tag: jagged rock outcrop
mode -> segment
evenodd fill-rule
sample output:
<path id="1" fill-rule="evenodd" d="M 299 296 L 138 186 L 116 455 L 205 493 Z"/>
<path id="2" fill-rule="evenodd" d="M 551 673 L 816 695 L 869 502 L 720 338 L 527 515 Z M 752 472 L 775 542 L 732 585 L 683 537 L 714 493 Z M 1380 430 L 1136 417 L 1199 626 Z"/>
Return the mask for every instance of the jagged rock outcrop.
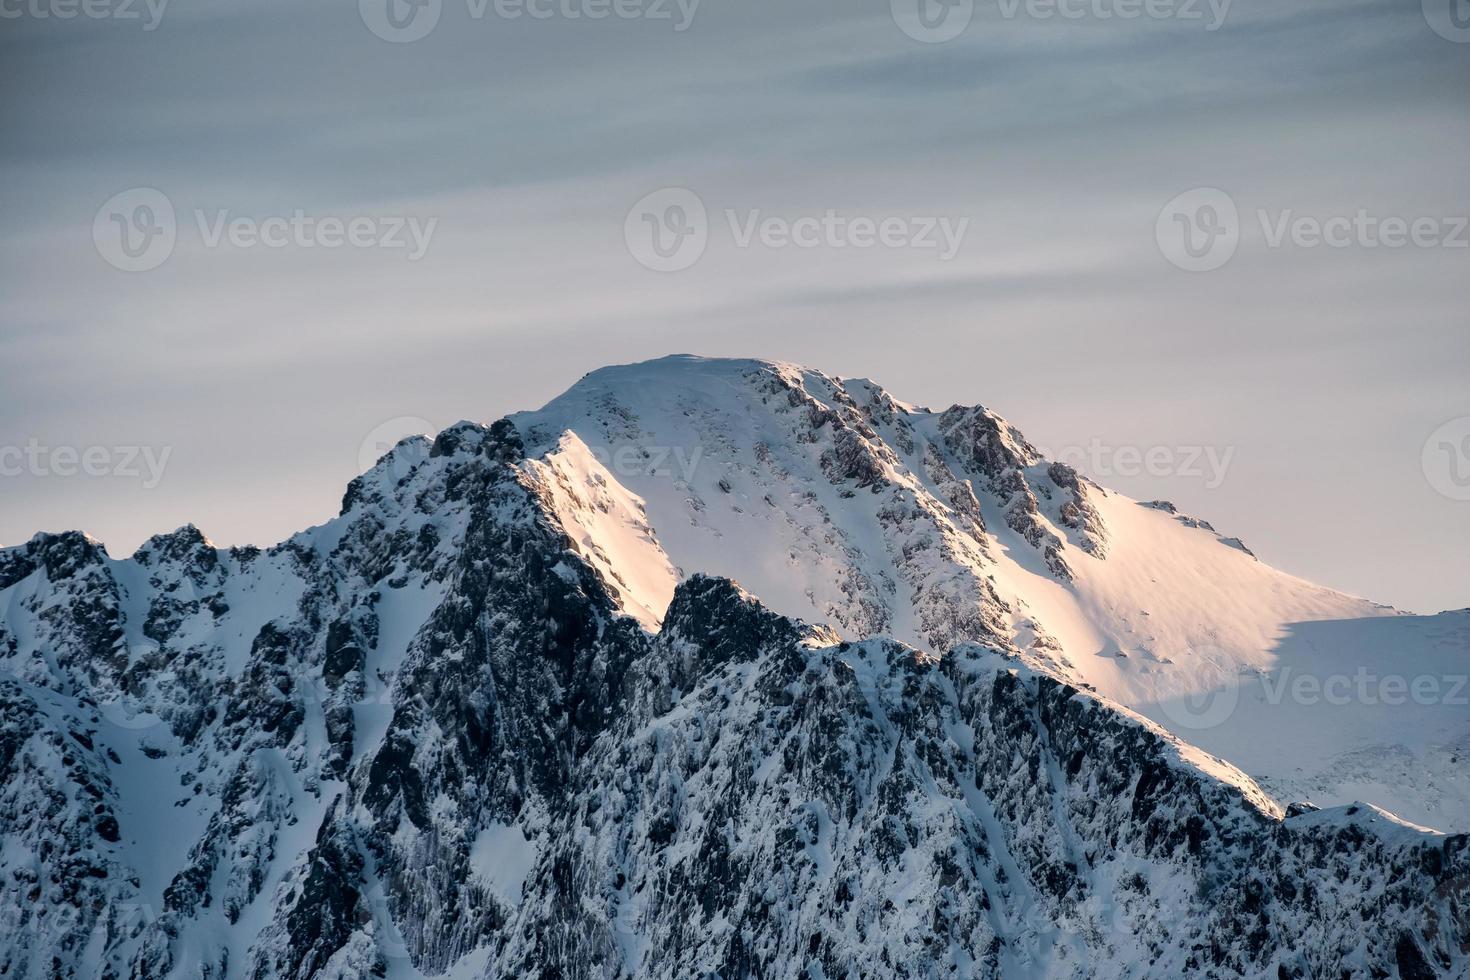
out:
<path id="1" fill-rule="evenodd" d="M 596 439 L 641 441 L 625 458 L 656 466 L 645 416 L 592 386 L 605 426 L 569 439 L 525 418 L 452 426 L 431 439 L 407 439 L 348 487 L 339 518 L 269 549 L 217 549 L 192 525 L 154 538 L 124 561 L 81 534 L 42 535 L 0 557 L 0 977 L 340 978 L 378 976 L 621 978 L 1250 977 L 1458 977 L 1470 964 L 1470 848 L 1465 837 L 1414 828 L 1369 805 L 1284 809 L 1250 777 L 1077 683 L 1035 651 L 1057 647 L 993 581 L 1002 546 L 985 521 L 998 514 L 1063 582 L 1109 553 L 1102 490 L 1069 468 L 1047 463 L 1007 424 L 980 408 L 922 416 L 874 387 L 768 366 L 749 370 L 751 432 L 711 427 L 700 465 L 720 468 L 704 483 L 673 474 L 682 514 L 700 515 L 695 486 L 719 486 L 742 516 L 801 526 L 790 538 L 825 554 L 757 556 L 792 568 L 823 567 L 850 590 L 831 627 L 784 615 L 728 578 L 687 567 L 675 587 L 650 506 L 618 488 L 617 462 Z M 696 394 L 678 395 L 678 424 L 714 426 L 715 411 Z M 911 621 L 925 649 L 866 631 Z"/>

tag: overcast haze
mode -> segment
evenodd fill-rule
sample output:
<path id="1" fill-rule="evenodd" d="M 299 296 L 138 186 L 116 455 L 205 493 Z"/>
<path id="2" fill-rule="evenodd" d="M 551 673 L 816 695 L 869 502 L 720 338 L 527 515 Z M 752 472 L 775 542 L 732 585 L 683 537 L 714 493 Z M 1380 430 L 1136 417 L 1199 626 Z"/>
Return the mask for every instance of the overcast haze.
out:
<path id="1" fill-rule="evenodd" d="M 0 27 L 0 447 L 104 447 L 115 471 L 127 446 L 168 453 L 161 474 L 61 475 L 54 454 L 0 475 L 0 543 L 17 544 L 38 530 L 86 529 L 123 557 L 149 535 L 193 521 L 218 544 L 268 544 L 334 515 L 365 443 L 413 418 L 438 426 L 539 406 L 595 367 L 679 352 L 774 357 L 876 382 L 918 404 L 984 403 L 1106 484 L 1140 498 L 1167 497 L 1290 572 L 1416 612 L 1470 606 L 1470 409 L 1470 238 L 1454 219 L 1470 214 L 1470 32 L 1429 25 L 1453 3 L 1235 0 L 1220 24 L 1206 2 L 1190 17 L 1100 17 L 1128 0 L 1088 0 L 1075 20 L 983 0 L 956 38 L 933 44 L 905 34 L 888 3 L 703 0 L 695 6 L 624 0 L 637 17 L 509 17 L 446 0 L 426 37 L 393 44 L 369 30 L 374 4 L 178 2 L 136 19 L 38 16 L 60 0 L 5 0 Z M 156 188 L 176 212 L 176 242 L 157 268 L 128 272 L 93 237 L 103 202 L 134 188 Z M 1166 204 L 1194 188 L 1218 188 L 1238 210 L 1239 244 L 1221 267 L 1191 273 L 1171 262 Z M 654 272 L 635 243 L 639 200 L 664 188 L 688 188 L 707 210 L 704 253 L 680 271 Z M 221 221 L 293 216 L 370 219 L 384 237 L 403 218 L 405 247 L 211 239 Z M 847 219 L 899 219 L 908 241 L 857 247 L 856 235 L 803 248 L 740 232 L 752 219 L 820 217 L 830 210 Z M 1271 238 L 1279 221 L 1355 217 L 1428 221 L 1421 243 L 1371 247 L 1355 229 L 1341 246 Z M 929 219 L 966 222 L 952 258 L 916 240 Z M 1161 448 L 1174 465 L 1142 473 L 1126 453 Z M 1208 448 L 1226 467 L 1184 464 Z M 596 10 L 598 0 L 557 0 L 559 9 Z M 427 235 L 416 259 L 409 223 Z"/>

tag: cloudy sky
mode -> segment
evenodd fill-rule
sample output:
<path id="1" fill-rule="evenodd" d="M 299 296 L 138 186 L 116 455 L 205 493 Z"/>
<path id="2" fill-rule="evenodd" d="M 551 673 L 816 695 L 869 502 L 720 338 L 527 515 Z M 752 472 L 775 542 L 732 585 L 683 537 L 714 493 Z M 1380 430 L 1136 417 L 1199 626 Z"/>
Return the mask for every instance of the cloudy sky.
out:
<path id="1" fill-rule="evenodd" d="M 218 544 L 269 543 L 332 516 L 365 451 L 391 435 L 538 406 L 594 367 L 679 352 L 777 357 L 874 380 L 919 404 L 982 403 L 1013 419 L 1033 441 L 1132 496 L 1170 498 L 1291 572 L 1418 612 L 1470 605 L 1470 206 L 1470 7 L 1458 0 L 1088 0 L 828 0 L 335 0 L 331 1 L 0 0 L 0 543 L 17 544 L 38 530 L 86 529 L 124 556 L 149 535 L 193 520 Z"/>

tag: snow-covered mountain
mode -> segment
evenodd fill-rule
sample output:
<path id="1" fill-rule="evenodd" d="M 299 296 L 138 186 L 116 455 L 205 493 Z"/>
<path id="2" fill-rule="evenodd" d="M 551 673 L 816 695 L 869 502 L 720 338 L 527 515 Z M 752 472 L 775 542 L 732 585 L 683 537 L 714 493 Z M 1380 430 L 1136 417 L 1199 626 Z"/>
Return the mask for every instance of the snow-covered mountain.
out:
<path id="1" fill-rule="evenodd" d="M 569 474 L 553 497 L 591 561 L 654 572 L 614 584 L 621 607 L 649 622 L 665 608 L 682 570 L 731 577 L 781 614 L 831 624 L 845 640 L 887 635 L 932 652 L 970 641 L 994 644 L 1079 687 L 1096 692 L 1245 769 L 1281 802 L 1309 799 L 1325 805 L 1367 800 L 1421 825 L 1470 831 L 1470 613 L 1411 616 L 1286 575 L 1258 561 L 1243 545 L 1164 502 L 1140 503 L 1095 485 L 1064 464 L 1049 463 L 1003 418 L 978 406 L 935 413 L 900 403 L 868 380 L 840 380 L 790 365 L 677 357 L 595 372 L 541 411 L 512 417 L 531 454 Z M 618 510 L 601 506 L 587 489 L 606 486 L 625 496 Z M 633 514 L 620 524 L 574 515 Z M 647 505 L 645 515 L 626 505 L 629 491 Z"/>
<path id="2" fill-rule="evenodd" d="M 1043 458 L 1009 423 L 983 408 L 915 409 L 876 387 L 783 364 L 679 357 L 595 372 L 541 411 L 404 441 L 348 487 L 339 517 L 270 549 L 216 549 L 192 526 L 153 539 L 122 561 L 79 532 L 40 535 L 0 557 L 0 977 L 455 977 L 667 978 L 1347 976 L 1459 977 L 1470 967 L 1470 710 L 1454 679 L 1470 671 L 1470 612 L 1412 617 L 1275 572 L 1234 541 L 1161 502 L 1135 503 Z"/>

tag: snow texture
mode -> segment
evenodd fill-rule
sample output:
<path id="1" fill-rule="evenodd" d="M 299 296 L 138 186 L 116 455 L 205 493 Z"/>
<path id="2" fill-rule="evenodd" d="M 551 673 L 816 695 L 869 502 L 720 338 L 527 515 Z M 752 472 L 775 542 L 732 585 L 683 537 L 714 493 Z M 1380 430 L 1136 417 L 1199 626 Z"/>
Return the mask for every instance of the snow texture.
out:
<path id="1" fill-rule="evenodd" d="M 43 534 L 0 555 L 0 977 L 171 978 L 540 977 L 597 978 L 1460 977 L 1470 968 L 1470 714 L 1455 679 L 1470 671 L 1470 612 L 1411 616 L 1284 575 L 1172 504 L 1132 502 L 1041 456 L 1010 423 L 984 408 L 917 409 L 875 386 L 778 363 L 678 357 L 595 372 L 541 411 L 403 441 L 348 487 L 339 517 L 270 548 L 217 549 L 192 525 L 155 538 L 124 560 L 81 533 Z"/>

